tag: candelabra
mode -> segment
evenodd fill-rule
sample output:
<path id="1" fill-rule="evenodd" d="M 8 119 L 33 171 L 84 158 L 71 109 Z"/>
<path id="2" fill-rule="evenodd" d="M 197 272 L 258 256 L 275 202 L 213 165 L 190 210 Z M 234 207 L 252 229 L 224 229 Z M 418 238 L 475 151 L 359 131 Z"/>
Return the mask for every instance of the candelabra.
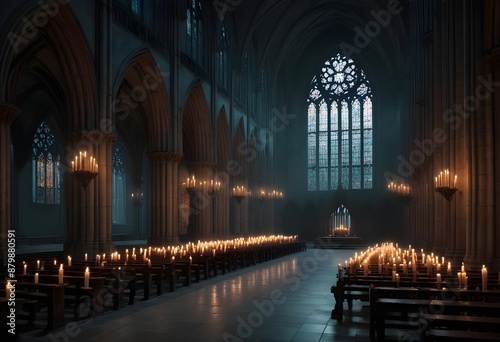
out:
<path id="1" fill-rule="evenodd" d="M 450 173 L 448 169 L 440 172 L 438 176 L 435 177 L 435 191 L 439 193 L 448 201 L 450 201 L 457 190 L 457 177 L 456 173 L 452 182 L 450 177 Z"/>
<path id="2" fill-rule="evenodd" d="M 282 192 L 278 190 L 270 190 L 266 192 L 266 190 L 262 189 L 260 189 L 258 195 L 258 199 L 262 201 L 262 200 L 267 199 L 283 199 L 284 197 L 283 192 Z"/>
<path id="3" fill-rule="evenodd" d="M 98 174 L 98 165 L 95 158 L 91 156 L 87 156 L 87 152 L 85 150 L 82 154 L 81 150 L 79 153 L 71 163 L 71 167 L 73 175 L 78 178 L 84 190 L 86 190 L 87 185 L 89 184 L 91 180 L 95 178 Z"/>
<path id="4" fill-rule="evenodd" d="M 246 189 L 245 186 L 237 186 L 233 188 L 233 194 L 232 192 L 233 197 L 238 201 L 239 205 L 243 199 L 249 195 L 249 193 Z"/>
<path id="5" fill-rule="evenodd" d="M 404 204 L 408 204 L 410 199 L 412 198 L 411 193 L 411 188 L 408 184 L 402 183 L 395 183 L 391 181 L 387 186 L 389 193 L 402 200 Z"/>
<path id="6" fill-rule="evenodd" d="M 140 206 L 143 202 L 143 193 L 138 191 L 137 191 L 133 193 L 132 192 L 131 197 L 132 203 L 138 206 Z"/>

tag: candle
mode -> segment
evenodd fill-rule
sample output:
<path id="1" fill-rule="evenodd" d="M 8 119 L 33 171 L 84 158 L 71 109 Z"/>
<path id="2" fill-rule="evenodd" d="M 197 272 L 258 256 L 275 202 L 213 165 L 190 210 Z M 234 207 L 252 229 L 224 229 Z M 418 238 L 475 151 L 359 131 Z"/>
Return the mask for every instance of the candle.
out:
<path id="1" fill-rule="evenodd" d="M 481 271 L 482 279 L 482 291 L 487 291 L 487 281 L 488 283 L 487 274 L 487 270 L 484 264 Z"/>
<path id="2" fill-rule="evenodd" d="M 58 265 L 57 264 L 57 262 L 55 258 L 54 260 L 54 266 Z"/>
<path id="3" fill-rule="evenodd" d="M 9 299 L 11 295 L 11 289 L 12 287 L 10 281 L 8 281 L 6 285 L 6 289 L 5 291 L 7 300 L 8 299 Z"/>
<path id="4" fill-rule="evenodd" d="M 64 275 L 63 264 L 60 264 L 59 273 L 58 283 L 61 284 L 63 284 Z"/>
<path id="5" fill-rule="evenodd" d="M 436 285 L 439 290 L 441 287 L 441 275 L 442 274 L 438 273 L 436 275 L 436 284 L 438 285 Z"/>
<path id="6" fill-rule="evenodd" d="M 23 275 L 26 275 L 27 273 L 27 264 L 24 264 L 23 267 Z"/>
<path id="7" fill-rule="evenodd" d="M 37 269 L 40 269 L 40 260 L 37 260 Z"/>
<path id="8" fill-rule="evenodd" d="M 89 269 L 87 266 L 84 274 L 84 286 L 85 288 L 89 288 L 89 282 L 90 274 Z"/>
<path id="9" fill-rule="evenodd" d="M 68 256 L 68 267 L 71 267 L 72 264 L 71 261 L 72 260 L 70 256 Z"/>
<path id="10" fill-rule="evenodd" d="M 461 272 L 465 272 L 465 267 L 463 262 L 462 261 Z"/>
<path id="11" fill-rule="evenodd" d="M 447 267 L 447 274 L 450 275 L 452 274 L 451 263 L 452 262 L 448 262 Z"/>
<path id="12" fill-rule="evenodd" d="M 85 261 L 88 261 L 88 257 L 87 253 L 85 253 L 84 258 Z"/>
<path id="13" fill-rule="evenodd" d="M 35 273 L 34 278 L 34 283 L 37 284 L 38 284 L 39 280 L 39 274 L 37 273 Z"/>
<path id="14" fill-rule="evenodd" d="M 148 259 L 148 266 L 151 267 L 151 259 Z"/>
<path id="15" fill-rule="evenodd" d="M 397 272 L 395 275 L 396 283 L 396 287 L 399 287 L 400 280 L 400 276 Z"/>
<path id="16" fill-rule="evenodd" d="M 458 282 L 458 288 L 461 288 L 462 284 L 462 272 L 458 272 L 457 274 Z"/>

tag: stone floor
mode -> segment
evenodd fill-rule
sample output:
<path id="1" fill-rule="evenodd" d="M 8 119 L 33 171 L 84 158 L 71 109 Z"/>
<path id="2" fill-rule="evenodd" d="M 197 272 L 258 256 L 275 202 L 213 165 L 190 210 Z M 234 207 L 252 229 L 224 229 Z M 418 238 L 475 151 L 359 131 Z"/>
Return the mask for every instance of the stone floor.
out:
<path id="1" fill-rule="evenodd" d="M 337 265 L 352 256 L 357 250 L 316 249 L 309 243 L 307 251 L 291 255 L 212 278 L 161 296 L 113 311 L 106 312 L 88 320 L 67 324 L 65 328 L 40 337 L 24 336 L 21 341 L 100 341 L 190 341 L 298 341 L 302 342 L 317 341 L 368 341 L 368 309 L 365 304 L 355 300 L 352 313 L 347 313 L 342 323 L 329 319 L 334 301 L 329 287 L 335 282 Z"/>

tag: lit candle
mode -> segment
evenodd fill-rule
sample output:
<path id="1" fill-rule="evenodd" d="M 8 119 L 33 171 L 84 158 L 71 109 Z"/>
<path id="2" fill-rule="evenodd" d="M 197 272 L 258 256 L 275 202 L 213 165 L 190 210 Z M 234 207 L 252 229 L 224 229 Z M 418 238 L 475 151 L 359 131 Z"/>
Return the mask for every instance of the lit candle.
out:
<path id="1" fill-rule="evenodd" d="M 488 279 L 487 270 L 484 264 L 481 271 L 482 279 L 482 291 L 487 291 L 487 285 Z"/>
<path id="2" fill-rule="evenodd" d="M 436 275 L 436 284 L 438 285 L 436 285 L 439 290 L 441 287 L 441 275 L 442 274 L 438 273 Z"/>
<path id="3" fill-rule="evenodd" d="M 64 276 L 63 264 L 60 264 L 59 272 L 59 276 L 58 280 L 59 284 L 63 284 Z"/>
<path id="4" fill-rule="evenodd" d="M 87 266 L 84 274 L 84 286 L 85 288 L 89 288 L 89 282 L 90 274 L 89 269 Z"/>
<path id="5" fill-rule="evenodd" d="M 37 260 L 37 269 L 40 269 L 40 260 Z"/>
<path id="6" fill-rule="evenodd" d="M 24 264 L 23 267 L 23 275 L 26 275 L 27 273 L 27 264 Z"/>
<path id="7" fill-rule="evenodd" d="M 71 267 L 72 263 L 71 262 L 71 258 L 72 257 L 68 256 L 68 267 Z"/>
<path id="8" fill-rule="evenodd" d="M 85 253 L 84 258 L 85 262 L 89 261 L 88 260 L 88 256 L 87 253 Z"/>
<path id="9" fill-rule="evenodd" d="M 34 278 L 34 283 L 37 284 L 38 284 L 39 280 L 39 274 L 37 273 L 35 273 Z"/>
<path id="10" fill-rule="evenodd" d="M 148 259 L 148 267 L 151 267 L 151 259 Z"/>
<path id="11" fill-rule="evenodd" d="M 399 287 L 400 280 L 400 276 L 397 272 L 395 275 L 396 283 L 396 287 Z"/>
<path id="12" fill-rule="evenodd" d="M 448 262 L 447 267 L 447 274 L 450 275 L 452 274 L 451 263 L 452 262 Z"/>
<path id="13" fill-rule="evenodd" d="M 58 265 L 57 264 L 57 260 L 55 258 L 54 260 L 54 266 Z"/>
<path id="14" fill-rule="evenodd" d="M 12 287 L 10 281 L 8 281 L 6 285 L 6 289 L 5 291 L 7 300 L 8 299 L 9 299 L 11 295 L 11 289 Z"/>
<path id="15" fill-rule="evenodd" d="M 458 282 L 458 288 L 461 288 L 462 286 L 462 272 L 458 272 L 457 274 Z"/>
<path id="16" fill-rule="evenodd" d="M 465 272 L 465 267 L 463 262 L 462 261 L 461 272 Z"/>

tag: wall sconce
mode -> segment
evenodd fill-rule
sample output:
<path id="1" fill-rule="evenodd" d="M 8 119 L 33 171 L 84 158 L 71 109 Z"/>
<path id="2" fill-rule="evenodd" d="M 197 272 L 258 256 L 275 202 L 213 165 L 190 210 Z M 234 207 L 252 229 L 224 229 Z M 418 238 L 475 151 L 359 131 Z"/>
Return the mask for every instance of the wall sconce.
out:
<path id="1" fill-rule="evenodd" d="M 447 169 L 440 172 L 438 176 L 435 177 L 435 191 L 441 194 L 446 200 L 450 201 L 457 190 L 456 186 L 457 184 L 457 174 L 454 175 L 453 179 L 451 179 L 450 173 L 448 169 Z"/>

